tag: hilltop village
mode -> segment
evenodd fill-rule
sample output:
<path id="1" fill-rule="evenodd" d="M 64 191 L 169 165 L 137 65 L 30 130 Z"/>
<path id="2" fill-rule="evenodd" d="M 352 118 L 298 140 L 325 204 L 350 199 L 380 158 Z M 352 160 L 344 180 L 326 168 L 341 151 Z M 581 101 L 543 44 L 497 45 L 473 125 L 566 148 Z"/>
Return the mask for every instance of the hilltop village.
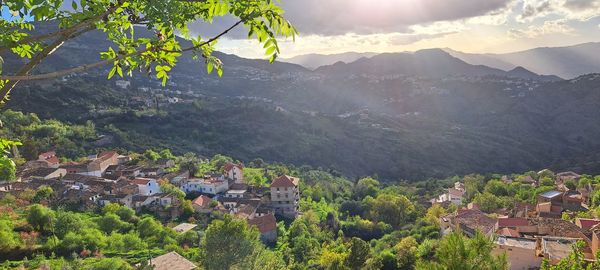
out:
<path id="1" fill-rule="evenodd" d="M 324 269 L 428 269 L 444 262 L 444 250 L 465 246 L 478 249 L 465 258 L 455 258 L 457 263 L 470 263 L 483 260 L 502 269 L 541 269 L 573 262 L 573 258 L 580 258 L 580 263 L 595 266 L 600 242 L 600 220 L 596 210 L 600 200 L 595 188 L 600 182 L 600 178 L 569 172 L 555 173 L 549 170 L 509 175 L 472 175 L 411 183 L 385 184 L 370 176 L 351 181 L 334 171 L 325 171 L 307 166 L 297 167 L 267 163 L 259 158 L 246 164 L 221 155 L 206 159 L 190 154 L 175 156 L 168 151 L 138 153 L 109 150 L 74 160 L 65 158 L 53 151 L 39 153 L 36 159 L 20 161 L 13 179 L 0 183 L 0 206 L 6 214 L 0 215 L 0 223 L 5 243 L 1 254 L 22 260 L 8 260 L 0 266 L 10 269 L 54 269 L 51 265 L 86 265 L 85 269 L 101 269 L 101 265 L 123 264 L 122 269 L 143 269 L 144 265 L 152 265 L 156 269 L 221 269 L 223 263 L 240 266 L 258 259 L 283 269 L 314 264 Z M 240 257 L 228 256 L 229 248 L 235 251 L 242 242 L 249 245 Z M 61 257 L 46 257 L 49 251 Z"/>

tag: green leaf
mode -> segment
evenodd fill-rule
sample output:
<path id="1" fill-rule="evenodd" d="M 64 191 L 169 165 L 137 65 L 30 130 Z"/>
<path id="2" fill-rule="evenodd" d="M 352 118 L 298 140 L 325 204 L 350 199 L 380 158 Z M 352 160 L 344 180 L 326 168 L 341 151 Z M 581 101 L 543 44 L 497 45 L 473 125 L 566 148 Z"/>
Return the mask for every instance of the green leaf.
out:
<path id="1" fill-rule="evenodd" d="M 217 71 L 218 76 L 221 77 L 222 77 L 223 73 L 223 72 L 222 68 L 218 68 Z"/>
<path id="2" fill-rule="evenodd" d="M 210 63 L 207 63 L 207 73 L 210 74 L 212 73 L 214 67 L 212 62 L 208 62 Z"/>
<path id="3" fill-rule="evenodd" d="M 123 72 L 121 66 L 116 66 L 116 70 L 120 77 L 122 78 L 123 76 Z"/>
<path id="4" fill-rule="evenodd" d="M 110 71 L 108 75 L 108 79 L 111 79 L 114 75 L 116 71 L 117 66 L 114 66 Z"/>
<path id="5" fill-rule="evenodd" d="M 265 54 L 265 55 L 269 56 L 273 55 L 275 51 L 277 48 L 274 46 L 269 47 L 266 51 Z"/>
<path id="6" fill-rule="evenodd" d="M 72 8 L 75 10 L 76 10 L 78 6 L 77 5 L 76 1 L 74 0 L 73 0 L 71 6 L 72 4 Z"/>

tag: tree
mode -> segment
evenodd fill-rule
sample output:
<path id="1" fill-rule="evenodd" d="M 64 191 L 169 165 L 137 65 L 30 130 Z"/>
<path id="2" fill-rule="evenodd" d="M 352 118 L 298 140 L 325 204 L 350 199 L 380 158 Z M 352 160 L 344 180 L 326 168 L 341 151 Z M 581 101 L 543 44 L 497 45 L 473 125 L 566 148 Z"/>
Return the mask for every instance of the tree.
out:
<path id="1" fill-rule="evenodd" d="M 56 219 L 55 230 L 55 235 L 62 239 L 69 232 L 73 232 L 77 233 L 78 232 L 85 227 L 84 222 L 79 215 L 71 212 L 58 211 Z"/>
<path id="2" fill-rule="evenodd" d="M 0 252 L 7 252 L 16 247 L 20 244 L 19 237 L 14 231 L 14 227 L 13 222 L 9 219 L 0 217 Z"/>
<path id="3" fill-rule="evenodd" d="M 370 177 L 366 177 L 368 178 L 363 178 L 358 181 L 354 188 L 354 194 L 357 199 L 361 199 L 367 196 L 376 197 L 379 190 L 379 187 L 380 183 L 376 180 Z"/>
<path id="4" fill-rule="evenodd" d="M 265 48 L 265 53 L 273 63 L 280 52 L 276 36 L 294 37 L 297 30 L 282 16 L 283 10 L 270 0 L 247 1 L 243 0 L 210 1 L 190 0 L 157 0 L 153 1 L 139 0 L 98 0 L 72 1 L 72 8 L 64 8 L 61 0 L 39 1 L 5 0 L 0 3 L 0 10 L 8 9 L 12 17 L 0 16 L 0 52 L 8 50 L 20 58 L 31 59 L 11 75 L 0 75 L 0 100 L 6 101 L 10 93 L 19 82 L 25 80 L 39 80 L 59 77 L 103 66 L 113 64 L 108 76 L 131 76 L 135 70 L 155 71 L 155 77 L 165 84 L 172 68 L 185 52 L 191 52 L 194 58 L 203 57 L 209 74 L 216 69 L 218 76 L 222 74 L 222 62 L 212 55 L 217 40 L 238 26 L 243 25 L 248 29 L 248 36 L 256 38 Z M 35 75 L 30 75 L 45 59 L 61 48 L 64 43 L 93 30 L 99 30 L 107 33 L 107 39 L 114 44 L 101 53 L 101 61 Z M 191 36 L 187 24 L 198 21 L 210 24 L 214 18 L 229 15 L 238 19 L 235 23 L 209 39 Z M 58 21 L 58 28 L 49 33 L 35 33 L 33 22 Z M 134 25 L 142 25 L 154 35 L 150 37 L 138 34 Z M 191 45 L 182 48 L 183 43 L 175 34 L 180 34 L 182 38 L 191 41 Z"/>
<path id="5" fill-rule="evenodd" d="M 27 216 L 27 220 L 29 224 L 31 224 L 33 228 L 41 232 L 46 232 L 50 230 L 55 217 L 55 213 L 51 209 L 39 204 L 35 204 L 30 207 L 29 212 Z"/>
<path id="6" fill-rule="evenodd" d="M 43 187 L 42 187 L 37 190 L 35 195 L 32 201 L 36 203 L 39 203 L 43 201 L 47 200 L 51 198 L 54 192 L 51 187 L 47 186 Z"/>
<path id="7" fill-rule="evenodd" d="M 231 269 L 235 266 L 242 265 L 253 253 L 257 249 L 261 247 L 258 231 L 249 227 L 246 221 L 234 219 L 230 216 L 226 215 L 223 220 L 216 220 L 211 223 L 206 230 L 201 246 L 201 256 L 203 259 L 203 265 L 207 270 L 216 269 Z"/>
<path id="8" fill-rule="evenodd" d="M 188 152 L 189 153 L 185 153 L 180 162 L 180 166 L 182 169 L 187 170 L 192 177 L 197 174 L 198 170 L 198 164 L 200 163 L 200 159 L 194 153 Z"/>
<path id="9" fill-rule="evenodd" d="M 469 270 L 474 270 L 478 269 L 485 270 L 504 270 L 508 269 L 508 264 L 506 259 L 506 255 L 496 256 L 492 255 L 493 243 L 482 234 L 478 233 L 470 240 L 459 232 L 454 232 L 442 238 L 436 251 L 434 260 L 428 261 L 421 261 L 417 264 L 416 269 L 454 270 L 454 269 Z"/>
<path id="10" fill-rule="evenodd" d="M 411 237 L 404 238 L 395 246 L 396 252 L 397 261 L 399 269 L 413 269 L 416 258 L 417 246 L 418 244 L 415 238 Z"/>
<path id="11" fill-rule="evenodd" d="M 13 160 L 5 156 L 1 156 L 0 159 L 0 181 L 14 181 L 16 178 L 16 166 Z"/>
<path id="12" fill-rule="evenodd" d="M 150 217 L 146 217 L 141 220 L 138 224 L 138 231 L 140 235 L 142 238 L 146 238 L 159 235 L 160 233 L 163 229 L 161 224 L 157 222 L 154 218 Z"/>
<path id="13" fill-rule="evenodd" d="M 384 222 L 391 225 L 395 228 L 398 228 L 411 219 L 415 211 L 415 207 L 408 198 L 402 195 L 381 194 L 371 202 L 371 216 L 374 220 Z"/>
<path id="14" fill-rule="evenodd" d="M 100 229 L 101 230 L 107 234 L 109 234 L 115 231 L 118 231 L 123 232 L 128 230 L 132 227 L 129 223 L 122 221 L 118 215 L 111 213 L 109 213 L 97 219 L 97 223 Z"/>
<path id="15" fill-rule="evenodd" d="M 427 210 L 427 212 L 425 216 L 425 220 L 431 224 L 438 225 L 439 225 L 439 221 L 440 217 L 441 217 L 447 213 L 445 209 L 440 205 L 439 204 L 435 204 Z"/>
<path id="16" fill-rule="evenodd" d="M 350 269 L 356 270 L 357 269 L 362 269 L 369 256 L 370 251 L 370 247 L 368 243 L 361 239 L 356 237 L 353 237 L 350 242 L 350 252 L 346 259 L 346 263 Z"/>

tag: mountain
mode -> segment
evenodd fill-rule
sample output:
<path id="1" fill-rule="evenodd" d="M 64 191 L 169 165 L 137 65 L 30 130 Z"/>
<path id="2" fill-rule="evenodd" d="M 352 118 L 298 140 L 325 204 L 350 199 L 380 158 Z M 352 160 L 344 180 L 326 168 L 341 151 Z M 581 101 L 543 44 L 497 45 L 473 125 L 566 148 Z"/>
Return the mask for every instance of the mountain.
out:
<path id="1" fill-rule="evenodd" d="M 315 69 L 321 66 L 330 65 L 335 63 L 340 62 L 348 63 L 353 62 L 361 58 L 368 58 L 378 54 L 374 53 L 367 52 L 363 53 L 353 52 L 345 52 L 347 53 L 333 54 L 311 54 L 301 55 L 290 58 L 281 58 L 280 61 L 291 63 L 298 64 L 310 69 Z"/>
<path id="2" fill-rule="evenodd" d="M 192 151 L 207 157 L 221 152 L 247 162 L 257 157 L 270 161 L 310 165 L 338 171 L 353 177 L 377 174 L 382 181 L 415 180 L 481 172 L 508 173 L 540 169 L 549 165 L 556 170 L 599 172 L 600 146 L 597 139 L 600 134 L 600 111 L 596 108 L 600 101 L 600 75 L 587 75 L 571 80 L 553 81 L 522 68 L 509 71 L 467 63 L 440 50 L 427 50 L 414 53 L 384 54 L 347 63 L 338 63 L 313 70 L 295 64 L 246 59 L 227 54 L 217 53 L 225 65 L 223 78 L 206 74 L 203 64 L 186 57 L 180 59 L 167 86 L 162 88 L 159 81 L 142 74 L 124 78 L 131 86 L 123 88 L 116 85 L 117 78 L 106 80 L 107 67 L 54 80 L 23 83 L 15 89 L 6 107 L 36 114 L 45 119 L 56 119 L 80 125 L 90 120 L 107 139 L 103 142 L 87 142 L 99 147 L 137 150 L 168 148 L 179 154 Z M 41 72 L 96 61 L 91 56 L 108 47 L 102 32 L 92 32 L 68 43 L 39 68 Z M 17 58 L 5 57 L 7 68 L 17 66 Z M 69 158 L 72 153 L 59 153 Z"/>
<path id="3" fill-rule="evenodd" d="M 440 49 L 428 49 L 419 51 L 412 53 L 386 53 L 377 55 L 370 58 L 363 58 L 347 64 L 340 62 L 332 65 L 319 67 L 316 72 L 332 75 L 354 74 L 359 73 L 366 74 L 389 75 L 400 74 L 414 76 L 421 76 L 441 78 L 451 76 L 501 76 L 528 79 L 546 80 L 560 80 L 560 78 L 548 76 L 540 76 L 523 68 L 518 69 L 507 72 L 506 71 L 482 65 L 472 65 L 465 62 Z"/>
<path id="4" fill-rule="evenodd" d="M 449 49 L 445 49 L 450 54 L 468 63 L 476 65 L 483 65 L 508 70 L 520 66 L 539 74 L 555 75 L 564 78 L 574 78 L 585 74 L 596 73 L 600 72 L 600 43 L 585 43 L 577 45 L 564 47 L 550 47 L 536 48 L 529 50 L 518 52 L 502 54 L 477 54 L 465 53 Z"/>

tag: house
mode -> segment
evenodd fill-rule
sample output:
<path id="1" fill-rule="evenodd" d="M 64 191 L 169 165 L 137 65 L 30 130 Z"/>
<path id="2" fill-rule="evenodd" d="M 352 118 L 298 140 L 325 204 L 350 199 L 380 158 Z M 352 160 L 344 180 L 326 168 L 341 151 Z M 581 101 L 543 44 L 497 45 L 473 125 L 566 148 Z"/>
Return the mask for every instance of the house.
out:
<path id="1" fill-rule="evenodd" d="M 175 161 L 171 159 L 163 158 L 161 158 L 156 161 L 156 166 L 162 169 L 164 169 L 171 168 L 175 166 Z"/>
<path id="2" fill-rule="evenodd" d="M 585 211 L 588 209 L 583 205 L 584 199 L 581 193 L 575 190 L 569 190 L 563 193 L 562 202 L 562 206 L 564 210 L 575 211 Z"/>
<path id="3" fill-rule="evenodd" d="M 518 232 L 520 228 L 529 226 L 529 221 L 525 218 L 498 218 L 495 226 L 495 230 L 500 230 L 498 229 L 506 228 L 514 230 Z"/>
<path id="4" fill-rule="evenodd" d="M 91 176 L 95 176 L 100 177 L 110 165 L 118 165 L 118 154 L 114 151 L 108 151 L 101 153 L 96 157 L 92 157 L 84 162 L 80 163 L 74 162 L 63 164 L 59 167 L 66 169 L 67 173 L 74 174 L 79 174 Z"/>
<path id="5" fill-rule="evenodd" d="M 228 163 L 224 165 L 224 171 L 227 178 L 235 181 L 235 183 L 244 183 L 244 176 L 243 171 L 244 167 L 242 165 L 230 163 Z"/>
<path id="6" fill-rule="evenodd" d="M 580 218 L 576 218 L 575 221 L 575 225 L 576 225 L 580 228 L 584 229 L 585 230 L 589 230 L 591 229 L 598 224 L 600 224 L 600 219 L 590 219 Z"/>
<path id="7" fill-rule="evenodd" d="M 537 185 L 537 181 L 531 176 L 529 175 L 522 177 L 518 179 L 518 181 L 524 184 L 527 184 L 532 186 L 536 186 Z"/>
<path id="8" fill-rule="evenodd" d="M 123 205 L 129 208 L 133 208 L 134 204 L 134 195 L 128 194 L 110 194 L 108 195 L 100 195 L 100 196 L 97 200 L 98 205 L 103 206 L 104 206 L 110 203 L 115 203 Z"/>
<path id="9" fill-rule="evenodd" d="M 299 183 L 300 179 L 298 178 L 284 175 L 279 177 L 272 181 L 270 188 L 271 192 L 271 206 L 275 211 L 275 213 L 283 215 L 283 216 L 295 218 L 298 214 L 299 210 L 299 202 L 300 198 Z"/>
<path id="10" fill-rule="evenodd" d="M 213 201 L 210 197 L 203 195 L 201 195 L 192 201 L 192 206 L 196 212 L 201 213 L 210 213 L 214 207 L 211 206 L 214 205 Z"/>
<path id="11" fill-rule="evenodd" d="M 186 223 L 181 223 L 173 228 L 173 230 L 179 233 L 184 233 L 189 231 L 197 227 L 197 225 L 196 224 Z"/>
<path id="12" fill-rule="evenodd" d="M 571 180 L 577 182 L 581 177 L 581 175 L 571 171 L 568 171 L 566 172 L 557 173 L 556 176 L 556 184 L 565 184 L 566 182 Z"/>
<path id="13" fill-rule="evenodd" d="M 442 217 L 442 221 L 440 225 L 443 233 L 447 233 L 449 231 L 459 229 L 469 237 L 473 237 L 477 231 L 487 236 L 491 236 L 495 230 L 496 220 L 487 216 L 486 214 L 479 210 L 459 210 L 454 214 L 452 214 Z"/>
<path id="14" fill-rule="evenodd" d="M 248 220 L 248 224 L 257 228 L 261 235 L 260 237 L 263 242 L 268 243 L 274 243 L 277 238 L 277 222 L 275 217 L 272 213 L 262 216 L 253 218 Z"/>
<path id="15" fill-rule="evenodd" d="M 229 190 L 225 193 L 225 197 L 228 198 L 243 198 L 247 197 L 248 191 L 246 190 Z"/>
<path id="16" fill-rule="evenodd" d="M 455 184 L 455 187 L 447 189 L 447 192 L 441 195 L 436 199 L 432 199 L 432 204 L 438 204 L 442 203 L 449 202 L 455 205 L 460 205 L 462 204 L 465 193 L 464 189 L 457 189 Z"/>
<path id="17" fill-rule="evenodd" d="M 67 174 L 67 170 L 60 168 L 47 168 L 39 167 L 41 168 L 27 169 L 22 171 L 17 174 L 17 181 L 29 181 L 33 179 L 42 179 L 46 180 L 54 178 L 61 178 Z"/>
<path id="18" fill-rule="evenodd" d="M 130 87 L 131 86 L 131 82 L 130 81 L 122 80 L 117 80 L 116 82 L 115 80 L 115 85 L 120 88 L 122 89 L 126 89 Z"/>
<path id="19" fill-rule="evenodd" d="M 536 246 L 536 251 L 538 256 L 542 256 L 549 261 L 551 265 L 555 265 L 568 256 L 572 253 L 574 244 L 583 239 L 579 238 L 561 237 L 545 236 L 538 239 Z M 588 247 L 584 249 L 584 255 L 586 259 L 595 259 L 591 252 L 591 249 Z"/>
<path id="20" fill-rule="evenodd" d="M 538 204 L 541 203 L 553 202 L 562 204 L 562 197 L 563 193 L 559 191 L 554 190 L 550 190 L 550 191 L 545 192 L 538 195 Z"/>
<path id="21" fill-rule="evenodd" d="M 148 264 L 152 266 L 154 270 L 190 270 L 197 269 L 196 265 L 182 256 L 175 252 L 171 252 L 149 260 Z"/>
<path id="22" fill-rule="evenodd" d="M 536 249 L 537 243 L 536 239 L 504 236 L 499 236 L 494 242 L 494 248 L 491 255 L 501 255 L 505 253 L 511 270 L 522 270 L 537 269 L 541 266 L 542 258 L 537 256 Z"/>
<path id="23" fill-rule="evenodd" d="M 38 161 L 42 161 L 46 163 L 47 165 L 47 167 L 54 168 L 58 168 L 60 163 L 60 161 L 58 157 L 57 156 L 55 151 L 51 151 L 47 152 L 39 154 L 38 159 Z"/>
<path id="24" fill-rule="evenodd" d="M 148 167 L 146 168 L 142 168 L 140 171 L 140 176 L 143 177 L 155 177 L 163 173 L 163 169 L 159 167 Z"/>
<path id="25" fill-rule="evenodd" d="M 131 180 L 132 183 L 137 185 L 139 190 L 138 194 L 147 196 L 155 194 L 160 193 L 160 187 L 158 183 L 155 179 L 145 178 L 137 178 L 133 180 Z"/>
<path id="26" fill-rule="evenodd" d="M 229 189 L 229 184 L 227 180 L 219 178 L 210 178 L 206 179 L 190 179 L 182 182 L 180 189 L 186 193 L 196 192 L 214 195 L 225 192 Z"/>

